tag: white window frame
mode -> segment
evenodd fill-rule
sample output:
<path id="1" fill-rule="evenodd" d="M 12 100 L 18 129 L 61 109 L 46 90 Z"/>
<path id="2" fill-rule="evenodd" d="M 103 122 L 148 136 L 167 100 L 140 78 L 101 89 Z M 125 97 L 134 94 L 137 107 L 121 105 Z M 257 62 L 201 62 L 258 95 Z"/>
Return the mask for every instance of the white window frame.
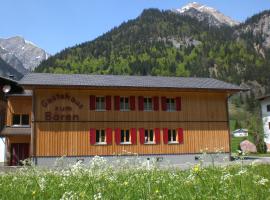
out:
<path id="1" fill-rule="evenodd" d="M 17 114 L 13 113 L 12 116 L 12 127 L 30 127 L 30 122 L 31 124 L 30 119 L 30 115 L 28 114 L 22 113 L 24 114 Z M 14 120 L 13 119 L 14 115 L 18 115 L 20 118 L 20 123 L 18 124 L 14 124 Z M 28 117 L 28 124 L 24 124 L 23 126 L 22 121 L 22 119 L 23 115 L 27 115 Z"/>
<path id="2" fill-rule="evenodd" d="M 129 129 L 121 129 L 120 132 L 120 144 L 131 144 L 131 133 Z M 122 141 L 122 130 L 124 133 L 124 141 Z M 128 138 L 128 140 L 126 139 Z M 128 137 L 127 136 L 128 134 Z"/>
<path id="3" fill-rule="evenodd" d="M 153 111 L 153 101 L 152 97 L 144 97 L 143 105 L 144 111 Z M 146 103 L 145 101 L 146 99 Z M 151 105 L 150 103 L 151 101 Z"/>
<path id="4" fill-rule="evenodd" d="M 155 144 L 155 134 L 153 129 L 145 129 L 144 132 L 144 143 L 147 144 Z M 151 131 L 153 135 L 152 136 L 153 141 L 152 139 L 152 141 L 149 141 L 148 138 L 151 138 L 150 133 L 151 135 Z"/>
<path id="5" fill-rule="evenodd" d="M 166 111 L 171 112 L 177 111 L 176 110 L 176 102 L 175 98 L 166 98 Z"/>
<path id="6" fill-rule="evenodd" d="M 178 138 L 177 137 L 178 135 L 176 129 L 168 129 L 168 144 L 177 144 L 178 142 Z M 174 137 L 173 136 L 175 133 L 175 140 L 173 140 Z"/>
<path id="7" fill-rule="evenodd" d="M 96 137 L 96 144 L 101 145 L 107 144 L 106 139 L 107 139 L 106 136 L 106 130 L 102 129 L 96 129 L 96 133 L 95 131 Z M 102 137 L 102 132 L 104 132 L 104 141 L 102 141 L 103 135 Z M 99 134 L 99 137 L 97 137 L 98 136 Z"/>
<path id="8" fill-rule="evenodd" d="M 130 101 L 129 97 L 123 96 L 120 97 L 120 112 L 121 111 L 130 111 Z M 123 99 L 123 102 L 121 102 L 122 101 Z M 127 103 L 126 101 L 127 99 Z"/>
<path id="9" fill-rule="evenodd" d="M 96 102 L 96 111 L 105 111 L 106 109 L 105 110 L 106 105 L 106 101 L 105 96 L 96 96 L 95 102 L 96 100 L 95 104 Z M 101 98 L 105 99 L 104 100 L 103 104 L 102 106 Z"/>

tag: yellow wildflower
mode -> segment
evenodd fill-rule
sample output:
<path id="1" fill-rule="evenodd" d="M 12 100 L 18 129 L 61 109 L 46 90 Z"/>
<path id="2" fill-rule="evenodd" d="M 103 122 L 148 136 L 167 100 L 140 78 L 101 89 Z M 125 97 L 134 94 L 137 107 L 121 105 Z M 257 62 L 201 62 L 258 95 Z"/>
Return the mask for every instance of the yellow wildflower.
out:
<path id="1" fill-rule="evenodd" d="M 193 172 L 198 173 L 200 170 L 200 165 L 198 164 L 194 166 L 193 171 Z"/>
<path id="2" fill-rule="evenodd" d="M 32 191 L 32 195 L 33 197 L 36 193 L 36 191 Z"/>
<path id="3" fill-rule="evenodd" d="M 159 193 L 159 190 L 156 190 L 155 193 Z"/>
<path id="4" fill-rule="evenodd" d="M 126 181 L 125 180 L 124 185 L 128 185 L 128 182 Z"/>

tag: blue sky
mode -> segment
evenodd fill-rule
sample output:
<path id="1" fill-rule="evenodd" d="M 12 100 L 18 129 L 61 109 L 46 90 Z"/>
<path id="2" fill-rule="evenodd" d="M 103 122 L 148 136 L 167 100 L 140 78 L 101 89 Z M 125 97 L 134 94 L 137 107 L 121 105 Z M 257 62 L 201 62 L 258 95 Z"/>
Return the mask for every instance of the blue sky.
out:
<path id="1" fill-rule="evenodd" d="M 141 13 L 143 9 L 150 8 L 168 9 L 179 8 L 193 1 L 183 0 L 0 0 L 1 9 L 0 16 L 1 21 L 0 26 L 0 37 L 3 38 L 19 35 L 33 42 L 50 53 L 53 54 L 65 48 L 82 42 L 91 40 L 108 31 L 112 28 L 119 25 L 123 22 L 137 17 Z M 213 7 L 236 20 L 243 21 L 248 17 L 259 12 L 270 8 L 270 0 L 197 0 L 196 2 Z"/>

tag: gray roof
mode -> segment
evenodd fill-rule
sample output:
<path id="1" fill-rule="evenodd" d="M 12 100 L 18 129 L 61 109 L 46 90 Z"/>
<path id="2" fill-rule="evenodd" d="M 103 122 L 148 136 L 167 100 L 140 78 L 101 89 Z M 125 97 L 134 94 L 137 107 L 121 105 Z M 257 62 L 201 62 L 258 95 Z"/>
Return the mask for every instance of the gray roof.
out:
<path id="1" fill-rule="evenodd" d="M 89 87 L 125 87 L 148 88 L 166 88 L 189 89 L 204 89 L 227 90 L 235 90 L 238 91 L 244 89 L 236 85 L 217 80 L 212 78 L 180 77 L 172 77 L 150 76 L 139 76 L 117 75 L 98 75 L 76 74 L 60 74 L 38 73 L 29 73 L 22 78 L 19 82 L 19 85 L 28 86 L 56 86 L 60 87 L 62 86 Z"/>
<path id="2" fill-rule="evenodd" d="M 31 128 L 29 127 L 6 127 L 1 131 L 0 136 L 0 137 L 3 136 L 18 135 L 31 135 Z"/>

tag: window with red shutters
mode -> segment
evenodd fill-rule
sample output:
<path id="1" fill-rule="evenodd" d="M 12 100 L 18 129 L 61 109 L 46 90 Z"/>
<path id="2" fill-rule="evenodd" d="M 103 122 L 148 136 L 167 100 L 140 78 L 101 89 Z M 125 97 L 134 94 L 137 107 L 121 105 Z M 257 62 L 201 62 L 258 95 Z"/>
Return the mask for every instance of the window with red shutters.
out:
<path id="1" fill-rule="evenodd" d="M 140 138 L 140 144 L 144 144 L 145 143 L 145 139 L 144 128 L 140 128 L 139 130 Z"/>
<path id="2" fill-rule="evenodd" d="M 121 129 L 120 134 L 120 144 L 131 144 L 131 140 L 130 131 L 129 129 Z"/>
<path id="3" fill-rule="evenodd" d="M 93 145 L 96 143 L 96 133 L 95 129 L 91 128 L 90 131 L 90 144 Z"/>
<path id="4" fill-rule="evenodd" d="M 130 110 L 134 111 L 135 109 L 135 104 L 136 106 L 135 101 L 135 96 L 130 96 Z"/>
<path id="5" fill-rule="evenodd" d="M 118 146 L 121 142 L 121 132 L 120 128 L 116 128 L 115 131 L 115 142 Z"/>
<path id="6" fill-rule="evenodd" d="M 174 129 L 169 129 L 168 132 L 168 143 L 170 144 L 174 144 L 178 143 L 177 136 L 177 131 Z"/>
<path id="7" fill-rule="evenodd" d="M 120 96 L 115 96 L 114 99 L 115 110 L 118 110 L 116 111 L 120 110 Z"/>
<path id="8" fill-rule="evenodd" d="M 168 144 L 168 128 L 164 128 L 163 131 L 163 140 L 164 144 Z"/>
<path id="9" fill-rule="evenodd" d="M 158 96 L 154 96 L 153 99 L 153 105 L 154 111 L 158 111 L 159 109 L 159 97 Z"/>
<path id="10" fill-rule="evenodd" d="M 178 128 L 178 138 L 179 144 L 183 144 L 184 140 L 183 129 L 182 128 Z"/>
<path id="11" fill-rule="evenodd" d="M 93 95 L 90 96 L 89 104 L 90 110 L 95 110 L 96 108 L 96 97 Z"/>
<path id="12" fill-rule="evenodd" d="M 161 96 L 162 110 L 162 111 L 166 111 L 167 109 L 167 101 L 166 103 L 167 98 L 163 96 L 162 98 Z"/>
<path id="13" fill-rule="evenodd" d="M 139 111 L 143 111 L 144 109 L 144 97 L 143 96 L 139 96 L 138 99 L 138 107 Z"/>
<path id="14" fill-rule="evenodd" d="M 107 128 L 106 131 L 106 143 L 109 145 L 113 144 L 112 143 L 112 129 L 111 128 Z"/>
<path id="15" fill-rule="evenodd" d="M 181 97 L 177 97 L 175 98 L 176 102 L 176 109 L 177 111 L 181 111 Z"/>
<path id="16" fill-rule="evenodd" d="M 137 132 L 136 128 L 131 128 L 131 142 L 132 144 L 136 144 L 137 142 Z"/>
<path id="17" fill-rule="evenodd" d="M 159 128 L 155 128 L 155 143 L 158 144 L 160 143 L 160 129 Z"/>
<path id="18" fill-rule="evenodd" d="M 106 110 L 111 110 L 111 96 L 106 96 Z"/>

